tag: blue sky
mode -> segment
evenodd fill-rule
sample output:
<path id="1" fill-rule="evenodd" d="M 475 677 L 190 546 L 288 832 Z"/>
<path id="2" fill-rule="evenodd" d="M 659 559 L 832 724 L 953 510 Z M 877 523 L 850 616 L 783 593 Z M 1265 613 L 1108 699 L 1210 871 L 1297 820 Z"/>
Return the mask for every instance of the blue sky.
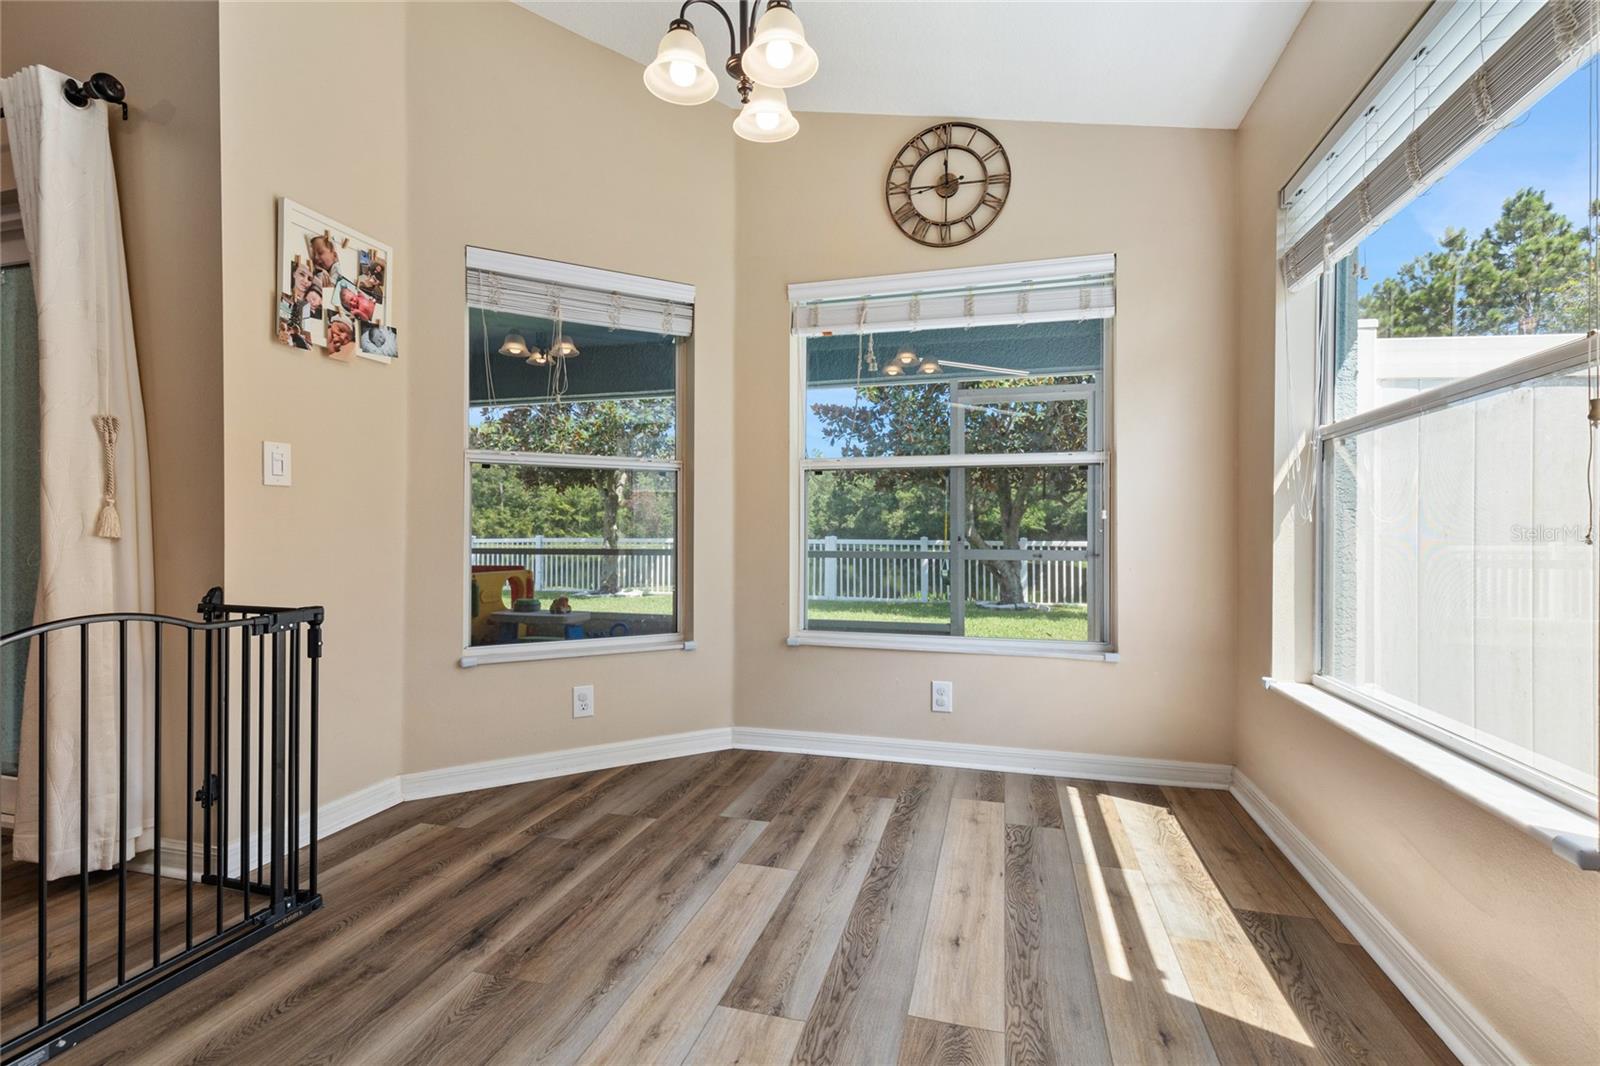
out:
<path id="1" fill-rule="evenodd" d="M 1556 207 L 1580 226 L 1586 224 L 1589 68 L 1582 67 L 1423 194 L 1362 243 L 1359 256 L 1367 268 L 1367 280 L 1360 285 L 1362 295 L 1408 260 L 1432 248 L 1448 227 L 1462 228 L 1475 237 L 1497 217 L 1504 201 L 1525 185 L 1541 189 Z"/>

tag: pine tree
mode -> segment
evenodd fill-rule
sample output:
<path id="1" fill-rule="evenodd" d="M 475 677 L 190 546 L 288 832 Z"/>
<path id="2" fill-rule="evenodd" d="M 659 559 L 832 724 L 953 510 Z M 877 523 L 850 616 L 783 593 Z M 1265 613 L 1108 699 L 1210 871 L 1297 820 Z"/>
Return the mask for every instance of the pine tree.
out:
<path id="1" fill-rule="evenodd" d="M 1380 336 L 1401 337 L 1581 332 L 1587 328 L 1588 231 L 1557 211 L 1542 191 L 1525 187 L 1504 202 L 1499 218 L 1469 243 L 1463 230 L 1448 228 L 1438 247 L 1414 258 L 1376 285 L 1361 301 L 1361 315 L 1379 320 Z"/>
<path id="2" fill-rule="evenodd" d="M 1500 218 L 1472 243 L 1463 284 L 1463 333 L 1484 334 L 1581 332 L 1586 326 L 1587 231 L 1554 209 L 1542 192 L 1526 187 L 1504 202 Z"/>
<path id="3" fill-rule="evenodd" d="M 1458 331 L 1460 295 L 1468 249 L 1465 231 L 1450 227 L 1441 240 L 1439 249 L 1422 254 L 1403 265 L 1393 277 L 1383 279 L 1362 301 L 1362 316 L 1379 319 L 1380 335 L 1392 337 L 1428 336 L 1454 336 Z"/>

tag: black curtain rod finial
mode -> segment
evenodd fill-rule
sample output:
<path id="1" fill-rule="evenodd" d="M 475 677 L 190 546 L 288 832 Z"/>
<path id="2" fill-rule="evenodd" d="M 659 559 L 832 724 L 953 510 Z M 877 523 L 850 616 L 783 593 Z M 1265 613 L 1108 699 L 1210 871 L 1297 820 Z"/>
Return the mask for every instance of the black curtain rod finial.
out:
<path id="1" fill-rule="evenodd" d="M 81 109 L 87 107 L 92 100 L 101 100 L 120 108 L 123 120 L 128 121 L 129 113 L 124 85 L 116 77 L 104 72 L 98 72 L 82 83 L 68 77 L 62 88 L 64 98 L 73 106 Z M 0 108 L 0 119 L 4 119 L 4 110 Z"/>
<path id="2" fill-rule="evenodd" d="M 77 108 L 86 108 L 91 100 L 98 99 L 121 108 L 124 121 L 128 118 L 125 87 L 117 78 L 105 72 L 97 72 L 82 84 L 68 77 L 63 87 L 63 93 L 67 101 Z"/>

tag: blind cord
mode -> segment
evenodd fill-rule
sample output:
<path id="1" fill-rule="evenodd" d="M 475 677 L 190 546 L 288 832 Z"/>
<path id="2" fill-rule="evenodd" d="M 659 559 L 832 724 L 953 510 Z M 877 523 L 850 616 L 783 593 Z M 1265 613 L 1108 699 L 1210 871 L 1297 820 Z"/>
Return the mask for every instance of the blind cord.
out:
<path id="1" fill-rule="evenodd" d="M 1588 358 L 1585 366 L 1588 406 L 1587 458 L 1585 468 L 1585 484 L 1587 505 L 1585 544 L 1594 546 L 1596 505 L 1594 472 L 1597 428 L 1600 424 L 1600 201 L 1600 140 L 1600 62 L 1595 55 L 1595 5 L 1590 5 L 1590 31 L 1587 37 L 1588 65 L 1588 240 L 1589 248 L 1588 279 L 1589 285 Z"/>

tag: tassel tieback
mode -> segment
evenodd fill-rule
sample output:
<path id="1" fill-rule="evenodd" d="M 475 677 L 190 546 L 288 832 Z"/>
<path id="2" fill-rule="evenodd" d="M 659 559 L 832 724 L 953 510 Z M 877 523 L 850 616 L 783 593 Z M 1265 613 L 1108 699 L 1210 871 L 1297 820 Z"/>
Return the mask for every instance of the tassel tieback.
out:
<path id="1" fill-rule="evenodd" d="M 116 504 L 116 458 L 115 451 L 119 428 L 119 419 L 111 415 L 95 415 L 93 421 L 102 443 L 104 472 L 103 477 L 103 500 L 94 531 L 95 536 L 108 539 L 120 539 L 122 533 L 120 517 Z"/>

